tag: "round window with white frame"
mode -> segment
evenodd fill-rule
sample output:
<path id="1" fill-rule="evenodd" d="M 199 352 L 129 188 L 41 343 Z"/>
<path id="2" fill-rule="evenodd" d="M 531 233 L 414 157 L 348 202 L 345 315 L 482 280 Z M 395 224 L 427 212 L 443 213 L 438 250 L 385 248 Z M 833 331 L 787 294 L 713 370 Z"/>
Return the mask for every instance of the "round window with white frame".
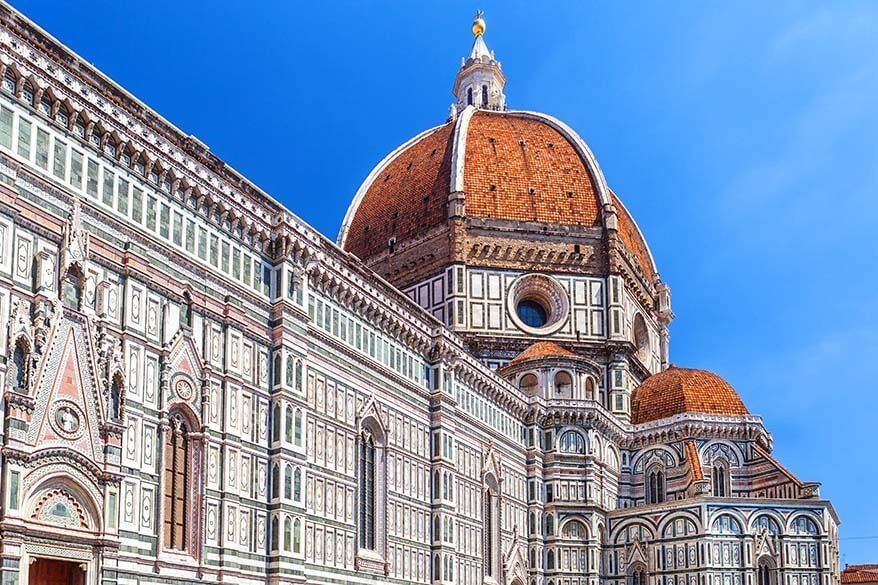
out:
<path id="1" fill-rule="evenodd" d="M 507 298 L 507 309 L 511 319 L 518 328 L 527 333 L 534 335 L 548 335 L 558 330 L 566 323 L 569 313 L 569 304 L 568 293 L 558 281 L 550 276 L 541 274 L 528 274 L 520 277 L 511 284 Z"/>

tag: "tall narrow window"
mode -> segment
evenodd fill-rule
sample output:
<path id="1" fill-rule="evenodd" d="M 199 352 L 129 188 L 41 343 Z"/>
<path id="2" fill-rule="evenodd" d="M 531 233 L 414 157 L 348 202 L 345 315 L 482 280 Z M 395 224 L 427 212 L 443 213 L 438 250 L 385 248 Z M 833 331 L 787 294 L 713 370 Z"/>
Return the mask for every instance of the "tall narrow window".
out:
<path id="1" fill-rule="evenodd" d="M 271 523 L 271 539 L 270 537 L 272 551 L 278 551 L 279 547 L 279 520 L 278 516 L 274 516 Z"/>
<path id="2" fill-rule="evenodd" d="M 488 104 L 488 89 L 487 85 L 483 85 L 482 88 L 482 106 L 487 108 Z"/>
<path id="3" fill-rule="evenodd" d="M 727 497 L 731 495 L 730 490 L 730 478 L 727 466 L 722 462 L 717 462 L 713 464 L 712 473 L 713 495 L 720 497 Z"/>
<path id="4" fill-rule="evenodd" d="M 292 465 L 287 464 L 285 468 L 284 487 L 284 497 L 288 500 L 292 499 L 292 482 L 293 484 L 292 475 Z"/>
<path id="5" fill-rule="evenodd" d="M 291 443 L 293 442 L 294 428 L 293 430 L 294 422 L 293 408 L 289 404 L 286 408 L 285 419 L 285 438 L 286 442 Z"/>
<path id="6" fill-rule="evenodd" d="M 280 470 L 279 466 L 276 462 L 272 468 L 271 481 L 271 498 L 279 498 L 281 493 L 280 486 Z"/>
<path id="7" fill-rule="evenodd" d="M 473 105 L 473 91 L 471 87 L 467 89 L 467 105 Z"/>
<path id="8" fill-rule="evenodd" d="M 0 145 L 8 149 L 12 149 L 12 135 L 13 115 L 13 111 L 4 107 L 0 107 Z"/>
<path id="9" fill-rule="evenodd" d="M 187 496 L 188 488 L 188 457 L 189 453 L 188 436 L 188 430 L 184 421 L 179 415 L 172 415 L 170 421 L 170 427 L 166 432 L 164 455 L 165 466 L 164 503 L 164 544 L 166 548 L 176 550 L 186 550 L 187 546 L 186 539 L 188 516 L 187 512 L 188 500 Z"/>
<path id="10" fill-rule="evenodd" d="M 281 427 L 282 421 L 281 408 L 279 404 L 275 404 L 273 411 L 272 422 L 272 437 L 273 441 L 281 441 Z"/>
<path id="11" fill-rule="evenodd" d="M 32 126 L 30 122 L 20 117 L 19 119 L 18 150 L 19 156 L 29 160 L 30 156 L 32 137 Z"/>
<path id="12" fill-rule="evenodd" d="M 484 550 L 483 563 L 485 575 L 495 578 L 499 577 L 500 567 L 500 548 L 501 544 L 500 537 L 501 528 L 500 519 L 500 496 L 499 485 L 493 474 L 487 474 L 484 480 L 483 496 Z"/>
<path id="13" fill-rule="evenodd" d="M 298 554 L 301 552 L 301 520 L 297 517 L 294 522 L 293 529 L 293 553 Z"/>
<path id="14" fill-rule="evenodd" d="M 484 509 L 485 551 L 484 550 L 485 560 L 485 574 L 489 576 L 493 575 L 493 569 L 491 560 L 493 556 L 493 540 L 492 536 L 494 531 L 492 507 L 493 507 L 493 495 L 489 489 L 485 490 Z"/>
<path id="15" fill-rule="evenodd" d="M 40 128 L 37 128 L 36 149 L 36 164 L 45 170 L 48 170 L 49 144 L 49 134 Z"/>
<path id="16" fill-rule="evenodd" d="M 291 551 L 292 547 L 292 522 L 290 517 L 286 515 L 284 526 L 284 551 Z"/>
<path id="17" fill-rule="evenodd" d="M 293 387 L 294 383 L 294 367 L 295 369 L 294 360 L 292 355 L 288 355 L 286 365 L 286 380 L 285 382 L 288 387 Z"/>
<path id="18" fill-rule="evenodd" d="M 647 504 L 661 503 L 665 501 L 666 494 L 664 469 L 659 466 L 650 469 L 647 475 L 645 500 Z"/>
<path id="19" fill-rule="evenodd" d="M 302 430 L 303 424 L 302 411 L 297 408 L 295 415 L 294 444 L 301 447 L 303 442 Z"/>
<path id="20" fill-rule="evenodd" d="M 359 452 L 359 498 L 360 502 L 359 527 L 359 539 L 361 549 L 375 550 L 375 521 L 376 477 L 375 469 L 376 447 L 374 436 L 367 430 L 362 433 Z"/>
<path id="21" fill-rule="evenodd" d="M 301 501 L 302 495 L 302 472 L 300 467 L 296 467 L 294 471 L 293 478 L 293 500 L 297 501 Z"/>

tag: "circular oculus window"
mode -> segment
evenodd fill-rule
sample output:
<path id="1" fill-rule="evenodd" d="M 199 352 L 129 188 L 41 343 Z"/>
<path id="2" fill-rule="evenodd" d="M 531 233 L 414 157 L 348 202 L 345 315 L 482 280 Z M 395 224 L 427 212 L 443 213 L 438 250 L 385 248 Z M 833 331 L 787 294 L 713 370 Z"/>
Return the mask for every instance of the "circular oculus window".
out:
<path id="1" fill-rule="evenodd" d="M 541 274 L 529 274 L 520 277 L 511 285 L 508 297 L 508 310 L 511 318 L 518 328 L 528 333 L 538 335 L 546 335 L 558 330 L 566 322 L 569 312 L 569 304 L 567 292 L 559 282 L 550 276 Z"/>

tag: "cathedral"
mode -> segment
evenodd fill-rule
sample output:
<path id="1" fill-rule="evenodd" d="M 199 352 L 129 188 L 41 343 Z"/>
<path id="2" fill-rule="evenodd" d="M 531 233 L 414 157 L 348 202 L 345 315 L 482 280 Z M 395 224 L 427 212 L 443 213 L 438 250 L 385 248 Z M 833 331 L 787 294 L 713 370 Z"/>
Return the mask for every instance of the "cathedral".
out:
<path id="1" fill-rule="evenodd" d="M 670 363 L 671 294 L 639 226 L 606 180 L 589 146 L 566 123 L 544 113 L 507 109 L 503 67 L 486 44 L 481 14 L 472 22 L 473 45 L 453 80 L 454 104 L 444 122 L 417 135 L 380 161 L 353 195 L 336 242 L 313 229 L 287 208 L 11 6 L 0 1 L 0 378 L 2 389 L 0 540 L 2 585 L 300 584 L 549 585 L 837 585 L 839 518 L 815 482 L 801 480 L 774 458 L 772 434 L 727 381 L 710 372 Z"/>

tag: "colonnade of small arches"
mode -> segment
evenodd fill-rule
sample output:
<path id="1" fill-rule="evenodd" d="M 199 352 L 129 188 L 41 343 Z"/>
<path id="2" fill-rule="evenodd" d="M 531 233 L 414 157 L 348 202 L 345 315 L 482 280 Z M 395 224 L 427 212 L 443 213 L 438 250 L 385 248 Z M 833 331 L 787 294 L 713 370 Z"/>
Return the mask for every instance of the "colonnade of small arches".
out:
<path id="1" fill-rule="evenodd" d="M 526 396 L 533 396 L 542 391 L 542 395 L 547 399 L 594 400 L 602 401 L 603 391 L 599 389 L 599 383 L 594 375 L 570 369 L 555 368 L 550 370 L 543 370 L 529 371 L 520 375 L 517 380 L 517 386 Z"/>

